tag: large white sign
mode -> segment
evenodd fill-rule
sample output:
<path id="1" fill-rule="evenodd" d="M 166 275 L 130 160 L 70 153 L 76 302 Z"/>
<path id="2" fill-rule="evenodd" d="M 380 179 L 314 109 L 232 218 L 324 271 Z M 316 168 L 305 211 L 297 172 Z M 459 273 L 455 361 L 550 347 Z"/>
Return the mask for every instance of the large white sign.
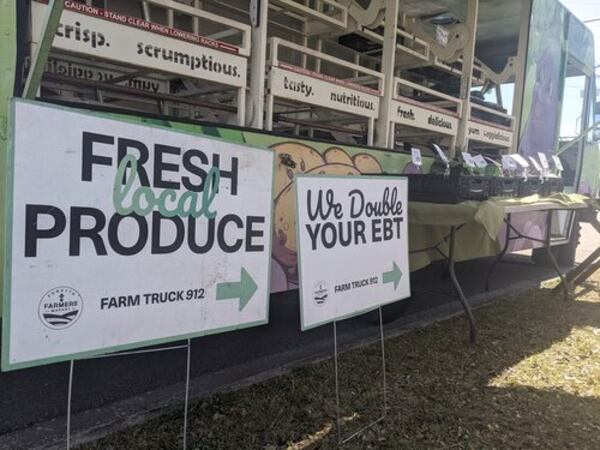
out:
<path id="1" fill-rule="evenodd" d="M 339 176 L 297 175 L 296 181 L 297 197 L 297 233 L 299 241 L 299 262 L 301 323 L 302 329 L 308 329 L 336 320 L 352 316 L 410 296 L 408 255 L 407 180 L 402 178 L 359 176 Z"/>
<path id="2" fill-rule="evenodd" d="M 510 129 L 474 120 L 470 120 L 468 123 L 468 135 L 469 139 L 476 141 L 495 145 L 508 148 L 512 145 L 513 133 Z"/>
<path id="3" fill-rule="evenodd" d="M 457 116 L 452 114 L 448 111 L 444 111 L 432 106 L 433 107 L 422 106 L 403 98 L 392 99 L 390 104 L 391 110 L 390 117 L 392 122 L 396 123 L 449 135 L 456 136 L 458 127 L 459 120 Z"/>
<path id="4" fill-rule="evenodd" d="M 278 66 L 270 67 L 269 84 L 271 93 L 275 96 L 345 112 L 365 117 L 378 118 L 380 97 L 378 92 L 364 87 L 298 67 L 280 62 Z"/>
<path id="5" fill-rule="evenodd" d="M 17 100 L 13 105 L 11 185 L 3 317 L 2 369 L 11 369 L 195 336 L 266 323 L 270 282 L 272 188 L 274 156 L 272 152 L 163 128 L 109 119 L 98 115 Z"/>
<path id="6" fill-rule="evenodd" d="M 179 75 L 203 79 L 237 87 L 245 87 L 247 62 L 245 58 L 236 54 L 237 48 L 228 44 L 212 40 L 137 18 L 90 6 L 75 1 L 65 0 L 65 7 L 53 43 L 53 47 L 65 51 L 77 53 L 139 67 L 145 67 Z M 46 12 L 47 5 L 32 1 L 32 32 L 34 37 L 40 36 Z"/>

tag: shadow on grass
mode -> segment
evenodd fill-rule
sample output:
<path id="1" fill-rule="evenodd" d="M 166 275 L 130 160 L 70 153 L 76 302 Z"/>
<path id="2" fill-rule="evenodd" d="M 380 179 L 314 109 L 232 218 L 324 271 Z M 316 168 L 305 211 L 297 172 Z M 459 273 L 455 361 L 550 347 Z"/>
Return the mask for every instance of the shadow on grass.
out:
<path id="1" fill-rule="evenodd" d="M 529 291 L 512 300 L 506 300 L 478 310 L 479 340 L 474 346 L 466 343 L 465 318 L 459 317 L 387 340 L 388 409 L 386 419 L 344 446 L 349 449 L 454 448 L 600 448 L 600 272 L 578 293 L 578 301 L 566 302 L 546 289 Z M 231 393 L 219 394 L 192 404 L 189 423 L 188 449 L 328 449 L 336 447 L 333 363 L 327 361 L 294 370 L 289 374 Z M 341 400 L 345 436 L 381 415 L 381 361 L 378 344 L 344 352 L 340 357 Z M 111 449 L 180 449 L 182 413 L 174 412 L 110 436 L 84 448 Z M 572 376 L 574 370 L 584 375 Z"/>

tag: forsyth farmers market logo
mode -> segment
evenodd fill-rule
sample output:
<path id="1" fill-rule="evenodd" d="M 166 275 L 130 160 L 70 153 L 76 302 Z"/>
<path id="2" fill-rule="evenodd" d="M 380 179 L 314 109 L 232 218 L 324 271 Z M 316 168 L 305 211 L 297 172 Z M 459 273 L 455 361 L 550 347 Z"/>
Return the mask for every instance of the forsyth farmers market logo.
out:
<path id="1" fill-rule="evenodd" d="M 83 307 L 83 301 L 81 296 L 74 288 L 64 286 L 62 287 L 57 287 L 47 292 L 41 299 L 38 310 L 39 317 L 42 323 L 47 327 L 54 330 L 61 330 L 69 327 L 75 323 L 81 315 Z"/>
<path id="2" fill-rule="evenodd" d="M 327 300 L 328 296 L 328 287 L 326 281 L 320 281 L 316 283 L 314 289 L 313 296 L 315 303 L 319 306 L 324 305 Z"/>

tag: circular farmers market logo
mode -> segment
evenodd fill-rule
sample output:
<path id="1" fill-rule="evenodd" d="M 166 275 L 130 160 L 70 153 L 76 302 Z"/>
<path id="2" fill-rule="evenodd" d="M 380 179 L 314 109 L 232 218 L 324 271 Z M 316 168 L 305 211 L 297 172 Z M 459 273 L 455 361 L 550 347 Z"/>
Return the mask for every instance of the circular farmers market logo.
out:
<path id="1" fill-rule="evenodd" d="M 61 330 L 67 328 L 75 323 L 81 315 L 83 304 L 81 296 L 76 290 L 70 287 L 63 286 L 52 289 L 45 294 L 40 301 L 38 311 L 39 317 L 43 324 L 47 327 L 54 330 Z"/>
<path id="2" fill-rule="evenodd" d="M 318 281 L 315 286 L 313 292 L 313 298 L 316 304 L 320 306 L 324 304 L 327 300 L 328 294 L 328 287 L 326 281 Z"/>

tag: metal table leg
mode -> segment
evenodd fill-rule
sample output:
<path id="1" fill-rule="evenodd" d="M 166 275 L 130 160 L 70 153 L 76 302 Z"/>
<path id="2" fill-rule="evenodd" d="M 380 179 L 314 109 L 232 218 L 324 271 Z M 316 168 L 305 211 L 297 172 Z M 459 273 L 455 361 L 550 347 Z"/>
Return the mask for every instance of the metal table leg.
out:
<path id="1" fill-rule="evenodd" d="M 576 267 L 567 273 L 565 277 L 567 281 L 573 284 L 578 284 L 581 282 L 586 280 L 591 274 L 595 272 L 600 261 L 600 246 L 590 255 Z M 594 219 L 589 222 L 599 234 L 600 232 L 600 223 L 594 215 Z M 553 292 L 557 292 L 558 290 L 563 288 L 562 280 L 553 290 Z M 598 212 L 594 208 L 594 214 Z M 599 263 L 595 261 L 599 259 Z"/>
<path id="2" fill-rule="evenodd" d="M 559 276 L 561 280 L 560 284 L 562 285 L 565 300 L 569 300 L 569 293 L 570 289 L 568 280 L 566 279 L 559 266 L 552 252 L 551 246 L 550 244 L 551 240 L 552 226 L 552 211 L 548 209 L 547 216 L 546 227 L 547 225 L 545 244 L 544 244 L 550 260 L 555 270 Z"/>
<path id="3" fill-rule="evenodd" d="M 587 271 L 591 271 L 595 267 L 594 262 L 600 258 L 600 247 L 599 247 L 583 261 L 576 267 L 566 274 L 565 277 L 568 282 L 578 284 L 586 279 L 585 274 L 586 276 Z M 563 288 L 562 281 L 553 289 L 554 293 Z"/>
<path id="4" fill-rule="evenodd" d="M 454 264 L 454 255 L 455 235 L 458 230 L 464 226 L 464 224 L 456 226 L 451 226 L 449 234 L 443 237 L 438 243 L 433 246 L 410 251 L 410 254 L 413 254 L 430 251 L 435 251 L 443 257 L 448 262 L 448 272 L 460 302 L 468 319 L 470 328 L 470 342 L 474 343 L 476 339 L 476 327 L 474 317 L 471 308 L 459 282 L 456 276 Z M 449 250 L 447 255 L 440 247 L 440 246 L 448 241 Z M 435 293 L 438 295 L 441 293 Z"/>
<path id="5" fill-rule="evenodd" d="M 448 266 L 451 279 L 458 296 L 469 322 L 470 330 L 470 342 L 475 344 L 476 338 L 476 329 L 475 320 L 470 306 L 457 279 L 455 272 L 454 250 L 455 238 L 455 228 L 453 225 L 451 229 L 449 245 Z"/>
<path id="6" fill-rule="evenodd" d="M 505 243 L 503 248 L 490 267 L 487 273 L 485 280 L 485 291 L 489 291 L 489 280 L 495 268 L 500 261 L 506 253 L 508 249 L 510 241 L 511 219 L 511 214 L 509 213 L 504 220 L 506 227 Z"/>

